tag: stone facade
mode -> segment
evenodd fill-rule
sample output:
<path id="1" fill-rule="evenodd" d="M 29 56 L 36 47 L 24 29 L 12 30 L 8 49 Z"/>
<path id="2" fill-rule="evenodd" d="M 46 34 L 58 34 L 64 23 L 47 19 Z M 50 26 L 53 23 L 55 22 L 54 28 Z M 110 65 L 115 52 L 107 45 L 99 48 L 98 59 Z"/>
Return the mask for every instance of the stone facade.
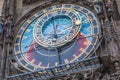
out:
<path id="1" fill-rule="evenodd" d="M 48 79 L 51 80 L 120 80 L 120 49 L 119 51 L 120 45 L 120 32 L 119 34 L 120 28 L 120 18 L 118 17 L 120 13 L 120 0 L 112 0 L 117 2 L 115 2 L 117 8 L 114 7 L 114 12 L 111 13 L 107 12 L 105 5 L 103 5 L 103 12 L 102 16 L 100 12 L 100 14 L 95 13 L 98 17 L 101 23 L 101 28 L 103 32 L 100 36 L 100 37 L 102 40 L 100 47 L 97 48 L 100 50 L 96 50 L 96 53 L 100 62 L 103 66 L 98 69 L 96 69 L 88 70 L 70 74 L 67 73 L 66 75 L 56 76 L 53 78 Z M 18 24 L 22 23 L 30 16 L 28 15 L 33 15 L 28 11 L 30 11 L 41 4 L 46 2 L 48 1 L 52 1 L 53 3 L 49 5 L 61 3 L 63 2 L 64 4 L 66 0 L 44 0 L 35 1 L 33 0 L 28 0 L 32 2 L 25 3 L 26 0 L 5 0 L 9 2 L 9 9 L 7 13 L 13 15 L 11 16 L 5 15 L 9 18 L 10 16 L 11 25 L 12 25 L 14 29 L 13 30 L 14 33 L 13 33 L 12 37 L 4 37 L 3 41 L 1 41 L 0 46 L 0 51 L 2 52 L 0 55 L 2 58 L 1 62 L 0 63 L 0 80 L 22 80 L 23 77 L 26 80 L 34 80 L 33 77 L 34 77 L 38 76 L 40 75 L 35 73 L 35 76 L 34 75 L 34 73 L 33 73 L 26 75 L 22 72 L 24 72 L 24 68 L 16 63 L 15 62 L 15 58 L 14 60 L 13 58 L 11 63 L 7 57 L 13 56 L 12 55 L 13 51 L 14 39 L 16 34 L 18 30 L 19 29 Z M 78 0 L 71 0 L 71 2 L 71 3 L 85 6 L 86 7 L 93 9 L 93 12 L 95 12 L 94 8 L 95 9 L 98 9 L 98 5 L 94 7 L 94 6 L 87 2 L 91 0 L 88 0 L 76 2 Z M 2 16 L 5 11 L 3 9 L 3 4 L 5 7 L 5 3 L 4 0 L 0 0 L 0 16 Z M 8 78 L 8 74 L 9 74 L 13 77 Z M 19 76 L 20 72 L 23 76 Z M 15 74 L 17 77 L 17 78 L 13 75 Z M 70 0 L 68 0 L 68 4 L 69 2 Z M 105 1 L 107 0 L 102 0 Z M 49 6 L 44 6 L 47 7 Z M 98 4 L 97 2 L 96 4 Z M 117 9 L 118 7 L 118 11 Z M 12 20 L 13 18 L 13 22 Z M 3 35 L 5 36 L 5 34 Z M 29 14 L 26 14 L 27 13 Z M 13 78 L 14 77 L 16 78 Z"/>
<path id="2" fill-rule="evenodd" d="M 0 16 L 2 16 L 2 12 L 4 0 L 0 0 Z"/>

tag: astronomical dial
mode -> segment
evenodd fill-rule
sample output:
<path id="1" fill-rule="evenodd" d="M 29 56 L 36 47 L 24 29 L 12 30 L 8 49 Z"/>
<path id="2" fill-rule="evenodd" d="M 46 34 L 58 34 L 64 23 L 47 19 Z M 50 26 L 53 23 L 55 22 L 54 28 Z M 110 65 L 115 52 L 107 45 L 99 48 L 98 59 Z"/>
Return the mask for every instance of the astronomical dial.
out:
<path id="1" fill-rule="evenodd" d="M 15 40 L 14 51 L 15 49 L 16 58 L 20 64 L 28 70 L 32 71 L 45 69 L 65 64 L 71 63 L 77 60 L 81 60 L 87 57 L 91 52 L 96 44 L 98 39 L 97 36 L 99 33 L 99 29 L 100 27 L 99 22 L 95 15 L 89 10 L 83 7 L 77 5 L 69 4 L 63 4 L 61 5 L 57 5 L 49 7 L 45 9 L 41 10 L 37 12 L 22 24 L 21 28 L 19 30 Z"/>
<path id="2" fill-rule="evenodd" d="M 81 18 L 75 11 L 71 12 L 72 11 L 65 9 L 67 10 L 61 9 L 57 9 L 53 10 L 51 11 L 53 12 L 49 11 L 48 11 L 40 17 L 39 22 L 36 26 L 35 28 L 34 26 L 34 38 L 37 43 L 45 47 L 58 47 L 64 45 L 64 44 L 69 42 L 74 38 L 75 38 L 79 31 L 81 26 L 81 21 L 80 17 Z"/>

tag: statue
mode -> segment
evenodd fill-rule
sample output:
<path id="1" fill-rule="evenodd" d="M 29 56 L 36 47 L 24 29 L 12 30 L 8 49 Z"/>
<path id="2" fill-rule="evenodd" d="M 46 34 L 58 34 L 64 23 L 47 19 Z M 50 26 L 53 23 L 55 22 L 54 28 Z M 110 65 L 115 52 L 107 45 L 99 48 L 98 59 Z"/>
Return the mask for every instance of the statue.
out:
<path id="1" fill-rule="evenodd" d="M 106 5 L 107 11 L 109 12 L 113 11 L 113 1 L 109 0 L 107 0 Z"/>
<path id="2" fill-rule="evenodd" d="M 5 36 L 8 37 L 12 37 L 12 31 L 13 23 L 12 19 L 13 19 L 12 15 L 8 15 L 6 18 L 5 27 L 6 27 L 6 31 Z"/>
<path id="3" fill-rule="evenodd" d="M 94 8 L 98 14 L 102 13 L 103 11 L 103 7 L 102 0 L 95 0 L 93 1 L 94 7 Z"/>

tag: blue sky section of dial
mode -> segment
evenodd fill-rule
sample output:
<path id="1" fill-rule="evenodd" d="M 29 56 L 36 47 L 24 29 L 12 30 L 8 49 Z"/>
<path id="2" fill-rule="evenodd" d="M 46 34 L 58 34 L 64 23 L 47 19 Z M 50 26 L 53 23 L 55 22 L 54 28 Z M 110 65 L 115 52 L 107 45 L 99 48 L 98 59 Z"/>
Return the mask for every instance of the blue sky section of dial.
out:
<path id="1" fill-rule="evenodd" d="M 23 54 L 24 53 L 23 55 L 26 59 L 26 53 L 28 52 L 30 45 L 31 47 L 34 41 L 33 36 L 33 29 L 35 25 L 36 27 L 36 21 L 33 22 L 33 23 L 29 25 L 29 26 L 26 30 L 22 38 L 21 45 L 21 49 Z"/>
<path id="2" fill-rule="evenodd" d="M 92 25 L 91 25 L 89 20 L 84 14 L 80 13 L 79 15 L 81 16 L 82 22 L 82 26 L 80 30 L 80 32 L 84 34 L 84 36 L 89 40 L 87 41 L 91 41 L 91 37 L 88 37 L 92 35 Z"/>
<path id="3" fill-rule="evenodd" d="M 53 17 L 56 19 L 52 20 L 51 18 L 47 21 L 43 27 L 42 31 L 43 35 L 47 38 L 53 38 L 54 36 L 53 37 L 54 31 L 54 25 L 56 28 L 56 33 L 58 34 L 58 38 L 61 38 L 62 36 L 67 34 L 68 32 L 69 34 L 69 30 L 65 30 L 67 29 L 71 27 L 72 27 L 72 22 L 70 18 L 64 15 L 59 16 L 61 15 Z M 59 35 L 59 33 L 60 33 L 60 34 Z"/>

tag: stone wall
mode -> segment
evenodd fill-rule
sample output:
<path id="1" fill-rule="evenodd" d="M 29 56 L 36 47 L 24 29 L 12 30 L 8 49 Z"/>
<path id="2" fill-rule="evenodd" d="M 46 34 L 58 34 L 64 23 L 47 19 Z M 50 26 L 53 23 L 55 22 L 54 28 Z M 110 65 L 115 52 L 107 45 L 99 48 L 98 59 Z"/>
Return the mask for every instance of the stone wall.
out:
<path id="1" fill-rule="evenodd" d="M 23 3 L 22 5 L 22 0 L 16 0 L 16 5 L 17 5 L 16 9 L 17 13 L 16 12 L 18 18 L 19 17 L 22 15 L 22 9 Z"/>
<path id="2" fill-rule="evenodd" d="M 116 0 L 116 2 L 118 7 L 119 15 L 120 13 L 120 0 Z"/>
<path id="3" fill-rule="evenodd" d="M 2 16 L 2 12 L 3 4 L 4 0 L 0 0 L 0 16 Z"/>
<path id="4" fill-rule="evenodd" d="M 33 9 L 41 4 L 43 1 L 36 1 L 38 2 L 27 5 L 23 5 L 23 8 L 22 15 L 26 14 L 28 12 L 32 9 Z"/>

